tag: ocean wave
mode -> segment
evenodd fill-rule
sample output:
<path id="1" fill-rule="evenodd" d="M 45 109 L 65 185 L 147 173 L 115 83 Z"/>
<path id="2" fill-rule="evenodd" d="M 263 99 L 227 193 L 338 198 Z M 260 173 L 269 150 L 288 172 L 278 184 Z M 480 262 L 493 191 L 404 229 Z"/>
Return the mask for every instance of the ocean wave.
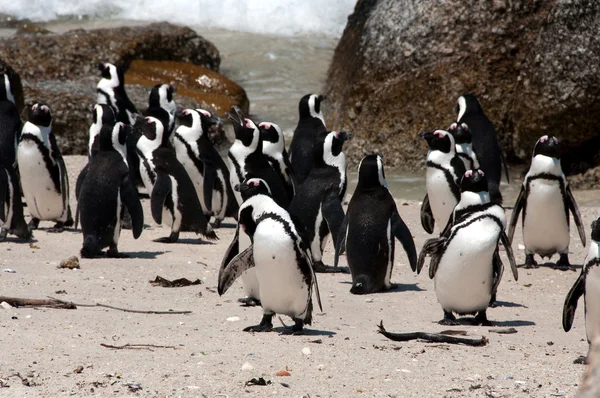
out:
<path id="1" fill-rule="evenodd" d="M 124 19 L 158 21 L 164 20 L 196 27 L 221 28 L 237 31 L 287 36 L 318 34 L 337 37 L 341 36 L 349 14 L 353 11 L 356 0 L 178 0 L 30 0 L 26 1 L 9 1 L 0 3 L 0 13 L 11 15 L 19 19 L 28 19 L 38 22 L 44 22 L 56 20 L 88 18 L 97 19 Z"/>

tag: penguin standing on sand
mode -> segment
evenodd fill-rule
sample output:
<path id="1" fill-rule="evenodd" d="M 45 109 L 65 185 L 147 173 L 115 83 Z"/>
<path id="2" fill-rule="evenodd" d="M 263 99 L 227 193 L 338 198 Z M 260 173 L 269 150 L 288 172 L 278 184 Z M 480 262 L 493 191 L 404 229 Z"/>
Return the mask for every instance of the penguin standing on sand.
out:
<path id="1" fill-rule="evenodd" d="M 118 122 L 113 127 L 104 125 L 97 137 L 98 147 L 81 187 L 78 204 L 81 215 L 81 222 L 84 240 L 81 252 L 82 257 L 91 258 L 100 255 L 103 248 L 109 247 L 106 257 L 125 257 L 118 250 L 118 242 L 126 207 L 131 217 L 133 235 L 136 240 L 141 235 L 143 227 L 143 210 L 136 191 L 130 181 L 125 148 L 127 131 L 124 123 Z"/>
<path id="2" fill-rule="evenodd" d="M 163 221 L 172 228 L 170 236 L 157 239 L 156 242 L 169 243 L 174 243 L 178 240 L 180 231 L 188 231 L 204 235 L 208 239 L 218 239 L 206 218 L 192 182 L 184 167 L 178 160 L 174 151 L 161 145 L 166 126 L 158 119 L 148 116 L 141 127 L 143 136 L 138 139 L 137 148 L 140 159 L 140 172 L 147 190 L 150 194 L 152 218 L 160 225 Z"/>
<path id="3" fill-rule="evenodd" d="M 233 109 L 236 115 L 228 114 L 227 116 L 231 121 L 234 128 L 236 139 L 228 153 L 231 186 L 234 187 L 247 179 L 247 176 L 264 179 L 271 191 L 273 200 L 279 205 L 284 208 L 288 207 L 291 199 L 288 195 L 281 179 L 269 162 L 269 159 L 263 154 L 263 140 L 259 129 L 253 121 L 245 117 L 240 109 L 235 105 Z M 240 192 L 234 192 L 238 204 L 242 204 L 242 198 Z"/>
<path id="4" fill-rule="evenodd" d="M 592 339 L 600 333 L 600 217 L 592 223 L 591 242 L 580 274 L 566 297 L 563 309 L 563 327 L 566 333 L 571 329 L 573 322 L 579 298 L 584 296 L 584 308 L 587 343 L 591 343 Z"/>
<path id="5" fill-rule="evenodd" d="M 427 156 L 427 162 L 426 183 L 427 193 L 423 201 L 421 209 L 421 223 L 426 232 L 432 234 L 436 223 L 441 232 L 444 229 L 454 208 L 460 199 L 460 179 L 466 171 L 461 159 L 457 156 L 454 138 L 451 134 L 443 130 L 437 130 L 433 132 L 423 132 L 418 135 L 427 141 L 430 149 Z"/>
<path id="6" fill-rule="evenodd" d="M 270 163 L 277 173 L 284 184 L 287 194 L 290 199 L 295 195 L 295 177 L 285 146 L 285 142 L 282 130 L 279 126 L 273 123 L 263 122 L 258 125 L 263 141 L 263 154 L 268 157 Z"/>
<path id="7" fill-rule="evenodd" d="M 373 293 L 391 288 L 390 279 L 394 263 L 395 237 L 402 243 L 412 270 L 416 271 L 417 254 L 411 233 L 398 213 L 394 200 L 387 188 L 381 154 L 367 156 L 362 159 L 359 168 L 358 184 L 349 204 L 346 216 L 338 234 L 340 241 L 336 246 L 335 266 L 337 266 L 339 255 L 345 248 L 353 282 L 350 292 L 354 294 L 364 294 Z"/>
<path id="8" fill-rule="evenodd" d="M 259 325 L 247 327 L 243 331 L 264 332 L 273 330 L 272 319 L 275 314 L 283 314 L 291 317 L 294 321 L 294 325 L 284 332 L 300 333 L 305 325 L 311 325 L 313 308 L 312 295 L 314 288 L 319 306 L 322 310 L 316 277 L 314 273 L 308 247 L 302 239 L 289 213 L 268 196 L 263 194 L 256 194 L 243 203 L 240 209 L 239 223 L 241 228 L 246 231 L 252 240 L 252 245 L 237 255 L 220 270 L 219 275 L 218 294 L 222 295 L 243 272 L 255 267 L 259 285 L 263 316 Z M 240 191 L 261 184 L 261 179 L 250 179 L 239 186 Z"/>
<path id="9" fill-rule="evenodd" d="M 488 182 L 491 199 L 495 203 L 502 204 L 502 196 L 500 192 L 500 185 L 502 174 L 502 167 L 503 163 L 506 176 L 508 182 L 509 180 L 507 165 L 493 125 L 484 112 L 476 96 L 472 94 L 466 94 L 459 97 L 457 101 L 457 122 L 459 125 L 466 124 L 472 133 L 472 147 L 477 157 L 481 168 L 486 175 Z"/>
<path id="10" fill-rule="evenodd" d="M 296 182 L 299 187 L 308 176 L 313 166 L 314 157 L 313 154 L 313 148 L 318 134 L 327 132 L 321 107 L 321 103 L 327 98 L 323 95 L 307 94 L 299 101 L 299 120 L 290 145 L 290 161 L 296 175 Z"/>
<path id="11" fill-rule="evenodd" d="M 209 112 L 201 109 L 185 109 L 177 115 L 179 126 L 175 132 L 173 142 L 177 158 L 185 168 L 194 184 L 197 194 L 205 213 L 209 216 L 215 215 L 214 227 L 219 227 L 225 217 L 232 217 L 237 218 L 238 205 L 230 185 L 229 170 L 218 152 L 214 147 L 208 136 L 207 132 L 210 126 L 219 122 Z"/>
<path id="12" fill-rule="evenodd" d="M 556 137 L 544 135 L 535 144 L 531 165 L 522 185 L 520 193 L 514 206 L 508 232 L 509 240 L 512 241 L 519 214 L 523 211 L 522 223 L 523 235 L 526 257 L 525 268 L 537 268 L 537 263 L 534 259 L 534 254 L 550 258 L 553 254 L 558 253 L 560 257 L 556 264 L 557 268 L 564 270 L 570 269 L 570 263 L 568 257 L 568 249 L 570 241 L 569 212 L 573 215 L 583 246 L 587 244 L 580 213 L 561 166 L 560 157 L 560 145 Z"/>
<path id="13" fill-rule="evenodd" d="M 498 243 L 501 241 L 506 250 L 514 278 L 519 279 L 513 254 L 504 231 L 506 222 L 504 210 L 499 204 L 480 199 L 482 195 L 489 195 L 484 173 L 480 170 L 469 170 L 464 173 L 461 182 L 461 198 L 454 215 L 454 224 L 443 232 L 442 236 L 426 241 L 419 256 L 416 273 L 420 273 L 427 255 L 432 256 L 429 268 L 429 278 L 434 279 L 437 298 L 444 312 L 444 318 L 439 323 L 445 325 L 454 325 L 458 324 L 453 312 L 461 315 L 476 314 L 475 324 L 488 325 L 486 311 L 503 273 L 503 266 L 498 253 Z"/>
<path id="14" fill-rule="evenodd" d="M 299 220 L 304 227 L 300 232 L 311 249 L 313 264 L 317 272 L 338 271 L 326 267 L 322 261 L 322 256 L 325 245 L 330 234 L 332 235 L 334 246 L 338 241 L 338 232 L 345 216 L 342 206 L 347 184 L 346 171 L 346 157 L 342 150 L 344 142 L 351 138 L 351 134 L 347 132 L 320 133 L 315 143 L 314 150 L 314 165 L 304 183 L 300 186 L 289 207 L 290 215 Z"/>
<path id="15" fill-rule="evenodd" d="M 37 229 L 40 220 L 53 220 L 57 223 L 48 232 L 60 232 L 65 227 L 73 226 L 73 221 L 69 204 L 69 187 L 68 176 L 64 161 L 57 145 L 55 137 L 52 131 L 52 116 L 48 106 L 36 103 L 29 109 L 28 120 L 24 125 L 17 151 L 17 158 L 20 174 L 22 188 L 32 219 L 29 224 L 31 229 Z"/>
<path id="16" fill-rule="evenodd" d="M 101 79 L 97 85 L 97 98 L 96 102 L 99 104 L 109 104 L 115 111 L 117 121 L 132 125 L 135 123 L 135 116 L 138 112 L 136 108 L 130 100 L 125 91 L 124 78 L 124 73 L 122 68 L 109 63 L 102 63 L 97 65 L 101 73 Z"/>

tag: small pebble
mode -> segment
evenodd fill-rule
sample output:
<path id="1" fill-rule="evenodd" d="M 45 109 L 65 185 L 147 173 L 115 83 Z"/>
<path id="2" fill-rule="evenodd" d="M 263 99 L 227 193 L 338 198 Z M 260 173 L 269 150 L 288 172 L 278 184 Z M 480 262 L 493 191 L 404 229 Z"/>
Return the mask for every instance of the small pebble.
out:
<path id="1" fill-rule="evenodd" d="M 309 347 L 305 347 L 301 350 L 302 354 L 309 356 L 307 355 L 311 355 L 311 349 Z"/>
<path id="2" fill-rule="evenodd" d="M 524 250 L 525 248 L 526 247 L 522 244 L 518 244 L 518 249 L 520 250 Z"/>
<path id="3" fill-rule="evenodd" d="M 369 298 L 365 300 L 367 303 L 372 303 L 373 301 L 373 299 L 371 298 Z"/>
<path id="4" fill-rule="evenodd" d="M 240 317 L 234 316 L 230 317 L 229 316 L 226 320 L 230 322 L 235 322 L 240 321 Z"/>
<path id="5" fill-rule="evenodd" d="M 61 261 L 57 268 L 77 269 L 80 268 L 79 260 L 77 256 L 72 256 L 68 258 Z"/>
<path id="6" fill-rule="evenodd" d="M 318 366 L 318 370 L 321 371 L 325 369 L 325 365 L 323 364 L 319 364 Z"/>
<path id="7" fill-rule="evenodd" d="M 4 269 L 3 272 L 10 273 L 15 273 L 17 272 L 13 269 L 7 268 L 8 269 Z"/>
<path id="8" fill-rule="evenodd" d="M 251 370 L 255 368 L 250 364 L 251 363 L 246 362 L 242 365 L 241 369 L 244 370 Z"/>
<path id="9" fill-rule="evenodd" d="M 0 303 L 0 307 L 5 308 L 3 309 L 8 309 L 13 308 L 10 304 L 4 301 Z"/>

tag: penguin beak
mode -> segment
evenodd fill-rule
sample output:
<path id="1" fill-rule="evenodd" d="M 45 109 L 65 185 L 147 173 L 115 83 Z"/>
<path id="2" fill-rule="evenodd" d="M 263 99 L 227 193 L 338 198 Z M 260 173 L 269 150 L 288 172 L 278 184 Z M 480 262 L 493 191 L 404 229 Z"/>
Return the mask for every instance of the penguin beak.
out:
<path id="1" fill-rule="evenodd" d="M 102 63 L 98 63 L 97 65 L 97 69 L 101 72 L 103 72 L 105 68 L 104 64 Z"/>
<path id="2" fill-rule="evenodd" d="M 417 135 L 421 138 L 427 140 L 433 137 L 433 132 L 421 132 Z"/>
<path id="3" fill-rule="evenodd" d="M 343 132 L 339 132 L 338 138 L 344 141 L 347 141 L 351 139 L 352 137 L 352 133 L 347 131 L 341 131 Z"/>
<path id="4" fill-rule="evenodd" d="M 326 95 L 319 95 L 317 98 L 319 102 L 325 101 L 327 99 Z"/>
<path id="5" fill-rule="evenodd" d="M 226 117 L 235 125 L 236 124 L 243 126 L 244 124 L 245 117 L 243 113 L 240 108 L 234 105 L 233 107 L 232 105 L 232 109 L 235 113 L 235 115 L 230 113 L 226 113 Z"/>

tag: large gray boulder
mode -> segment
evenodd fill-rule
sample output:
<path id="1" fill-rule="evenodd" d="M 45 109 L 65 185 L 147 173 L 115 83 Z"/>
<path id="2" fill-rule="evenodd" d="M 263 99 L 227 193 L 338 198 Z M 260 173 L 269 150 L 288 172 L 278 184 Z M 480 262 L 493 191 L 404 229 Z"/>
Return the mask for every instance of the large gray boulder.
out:
<path id="1" fill-rule="evenodd" d="M 514 161 L 528 161 L 536 139 L 545 134 L 557 135 L 565 151 L 565 169 L 580 170 L 598 163 L 600 108 L 600 2 L 593 0 L 508 1 L 496 0 L 474 2 L 399 0 L 359 0 L 335 52 L 328 74 L 326 86 L 330 119 L 334 128 L 352 130 L 358 138 L 349 152 L 355 162 L 366 152 L 381 150 L 386 154 L 386 163 L 403 169 L 415 169 L 423 165 L 426 146 L 416 137 L 419 131 L 448 127 L 455 117 L 451 112 L 459 95 L 470 91 L 478 96 L 486 113 L 495 125 L 508 159 Z"/>

